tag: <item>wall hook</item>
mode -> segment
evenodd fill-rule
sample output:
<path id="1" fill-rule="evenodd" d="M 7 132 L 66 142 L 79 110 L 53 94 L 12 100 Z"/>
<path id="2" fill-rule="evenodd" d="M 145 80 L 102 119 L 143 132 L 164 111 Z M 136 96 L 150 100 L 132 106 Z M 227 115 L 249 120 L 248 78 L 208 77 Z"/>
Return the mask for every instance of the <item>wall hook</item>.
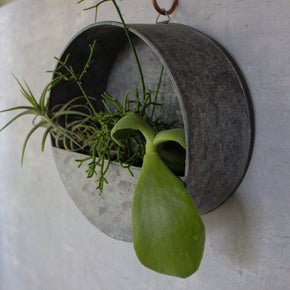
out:
<path id="1" fill-rule="evenodd" d="M 167 16 L 173 13 L 175 10 L 177 6 L 178 2 L 178 0 L 173 0 L 173 2 L 171 8 L 168 10 L 163 9 L 158 5 L 157 0 L 152 0 L 152 3 L 157 12 L 162 15 L 167 15 Z"/>
<path id="2" fill-rule="evenodd" d="M 163 14 L 167 16 L 167 20 L 159 21 L 159 19 L 161 15 L 160 12 L 158 15 L 155 21 L 156 24 L 161 23 L 165 24 L 169 23 L 171 19 L 169 15 L 165 9 L 163 9 L 164 13 L 166 14 Z"/>

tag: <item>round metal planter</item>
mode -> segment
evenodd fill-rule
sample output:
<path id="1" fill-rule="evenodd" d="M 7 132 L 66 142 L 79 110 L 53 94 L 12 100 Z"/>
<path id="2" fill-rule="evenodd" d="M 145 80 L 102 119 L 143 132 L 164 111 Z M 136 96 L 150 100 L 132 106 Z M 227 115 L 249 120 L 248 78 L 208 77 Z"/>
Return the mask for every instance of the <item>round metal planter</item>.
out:
<path id="1" fill-rule="evenodd" d="M 169 80 L 162 94 L 166 104 L 173 113 L 168 115 L 169 120 L 179 110 L 185 128 L 187 145 L 185 174 L 184 183 L 201 215 L 217 207 L 233 194 L 243 178 L 249 163 L 253 144 L 253 119 L 248 91 L 239 69 L 227 52 L 215 41 L 187 25 L 173 24 L 136 24 L 128 25 L 132 37 L 148 49 L 152 53 L 145 60 L 164 66 Z M 68 160 L 76 160 L 75 154 L 54 148 L 55 158 L 61 177 L 73 200 L 87 218 L 102 231 L 115 238 L 130 241 L 131 235 L 130 213 L 132 196 L 138 175 L 137 167 L 134 178 L 130 177 L 129 173 L 115 166 L 111 170 L 112 178 L 100 197 L 95 190 L 94 181 L 85 179 L 85 174 L 79 173 L 82 182 L 76 181 L 78 172 L 86 169 L 77 168 L 77 164 Z M 86 27 L 73 38 L 61 56 L 62 61 L 70 53 L 69 61 L 76 71 L 84 66 L 89 54 L 89 45 L 96 41 L 93 63 L 87 72 L 83 84 L 89 96 L 97 97 L 107 90 L 113 73 L 115 64 L 127 43 L 127 39 L 121 24 L 114 22 L 101 22 Z M 61 82 L 51 90 L 50 106 L 66 102 L 81 94 L 76 86 L 68 82 Z M 103 106 L 99 98 L 94 104 L 97 110 L 101 110 Z M 129 80 L 121 73 L 116 73 L 116 78 Z M 130 75 L 131 66 L 127 72 Z"/>

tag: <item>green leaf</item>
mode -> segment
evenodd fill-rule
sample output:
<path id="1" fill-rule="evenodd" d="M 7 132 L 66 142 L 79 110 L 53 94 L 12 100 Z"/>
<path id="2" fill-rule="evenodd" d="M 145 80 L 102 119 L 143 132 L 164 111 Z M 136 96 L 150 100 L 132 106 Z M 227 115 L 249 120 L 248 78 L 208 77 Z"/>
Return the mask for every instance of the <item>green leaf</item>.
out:
<path id="1" fill-rule="evenodd" d="M 16 120 L 22 116 L 29 114 L 33 114 L 37 115 L 37 111 L 32 108 L 30 110 L 30 106 L 29 109 L 26 110 L 20 113 L 14 117 L 1 128 L 0 129 L 0 133 L 3 130 Z M 14 108 L 10 109 L 4 111 L 1 111 L 0 114 L 1 112 L 10 111 L 14 109 Z"/>
<path id="2" fill-rule="evenodd" d="M 27 146 L 27 142 L 28 142 L 32 134 L 39 128 L 43 126 L 46 122 L 45 121 L 41 121 L 37 124 L 30 130 L 25 139 L 22 150 L 21 163 L 21 167 L 23 164 L 24 157 L 26 146 Z"/>
<path id="3" fill-rule="evenodd" d="M 195 272 L 198 268 L 203 254 L 205 238 L 205 231 L 203 223 L 198 212 L 187 191 L 176 176 L 170 171 L 160 158 L 157 152 L 150 152 L 145 155 L 139 179 L 136 187 L 132 205 L 132 232 L 134 247 L 137 255 L 141 263 L 152 270 L 165 274 L 184 278 L 189 276 Z"/>
<path id="4" fill-rule="evenodd" d="M 178 143 L 185 149 L 186 149 L 185 133 L 184 129 L 178 128 L 174 129 L 173 129 L 162 131 L 158 133 L 157 133 L 154 139 L 154 145 L 158 145 L 161 143 L 170 141 L 174 141 Z"/>
<path id="5" fill-rule="evenodd" d="M 50 132 L 52 128 L 50 125 L 48 128 L 47 127 L 43 135 L 41 145 L 41 150 L 44 151 L 44 149 L 47 137 Z"/>
<path id="6" fill-rule="evenodd" d="M 40 108 L 42 109 L 40 110 L 44 110 L 45 106 L 45 103 L 46 95 L 50 88 L 53 82 L 54 81 L 50 82 L 50 83 L 46 85 L 41 94 L 39 101 L 39 103 L 38 103 Z"/>
<path id="7" fill-rule="evenodd" d="M 23 110 L 28 109 L 35 110 L 35 108 L 31 106 L 18 106 L 10 108 L 3 110 L 1 110 L 0 113 L 1 113 L 17 110 Z"/>
<path id="8" fill-rule="evenodd" d="M 34 96 L 29 87 L 25 81 L 24 82 L 26 86 L 27 90 L 24 87 L 14 74 L 12 74 L 15 79 L 20 87 L 22 95 L 32 104 L 34 108 L 38 108 L 38 104 L 34 97 Z"/>
<path id="9" fill-rule="evenodd" d="M 169 168 L 175 174 L 180 176 L 184 175 L 185 166 L 186 150 L 185 133 L 184 129 L 179 128 L 173 129 L 162 131 L 156 134 L 153 144 L 157 146 L 157 150 L 162 160 Z"/>
<path id="10" fill-rule="evenodd" d="M 137 113 L 130 112 L 118 121 L 111 131 L 111 135 L 115 142 L 121 146 L 123 145 L 121 141 L 121 139 L 123 139 L 130 136 L 134 130 L 139 130 L 144 136 L 146 140 L 146 143 L 148 143 L 152 144 L 154 139 L 154 135 L 153 131 L 146 121 Z"/>

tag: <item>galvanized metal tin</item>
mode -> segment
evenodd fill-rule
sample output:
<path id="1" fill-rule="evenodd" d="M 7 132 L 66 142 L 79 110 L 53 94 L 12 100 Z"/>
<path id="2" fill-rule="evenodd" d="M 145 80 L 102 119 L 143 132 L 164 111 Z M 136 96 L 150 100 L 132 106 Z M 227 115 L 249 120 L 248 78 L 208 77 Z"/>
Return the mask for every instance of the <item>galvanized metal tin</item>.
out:
<path id="1" fill-rule="evenodd" d="M 242 74 L 230 55 L 214 40 L 193 28 L 183 25 L 172 23 L 168 24 L 134 24 L 128 25 L 131 35 L 140 46 L 147 49 L 140 49 L 146 66 L 146 61 L 153 65 L 147 66 L 147 76 L 154 75 L 163 64 L 166 72 L 165 86 L 161 96 L 169 108 L 173 108 L 166 118 L 169 120 L 181 116 L 186 133 L 187 152 L 186 158 L 185 185 L 200 213 L 204 214 L 216 208 L 234 193 L 244 176 L 248 166 L 253 146 L 254 123 L 249 94 Z M 122 25 L 115 22 L 101 22 L 88 26 L 77 34 L 67 46 L 62 55 L 62 60 L 69 52 L 71 64 L 77 69 L 83 66 L 89 54 L 89 45 L 96 39 L 96 46 L 94 56 L 94 62 L 87 72 L 83 84 L 90 96 L 97 97 L 110 86 L 112 75 L 119 57 L 127 42 Z M 125 181 L 118 180 L 119 173 L 109 182 L 118 184 L 107 190 L 112 194 L 106 196 L 106 188 L 103 194 L 103 198 L 107 198 L 105 208 L 97 194 L 91 193 L 95 202 L 81 193 L 70 193 L 71 187 L 70 172 L 62 167 L 67 167 L 67 152 L 64 159 L 60 157 L 61 153 L 55 148 L 56 162 L 64 183 L 76 204 L 87 218 L 102 231 L 115 238 L 130 241 L 130 206 L 133 195 L 132 191 L 134 186 L 129 185 L 130 193 L 123 194 L 118 205 L 119 184 Z M 62 82 L 52 89 L 50 97 L 50 106 L 66 102 L 80 94 L 76 86 L 66 82 Z M 114 78 L 129 85 L 133 76 L 126 78 L 125 74 L 117 73 Z M 116 213 L 114 219 L 101 213 L 105 210 Z M 97 110 L 102 110 L 102 104 L 99 97 L 94 104 Z M 124 215 L 125 209 L 127 219 L 117 218 Z M 88 190 L 85 185 L 77 191 Z M 95 212 L 91 206 L 96 206 Z"/>

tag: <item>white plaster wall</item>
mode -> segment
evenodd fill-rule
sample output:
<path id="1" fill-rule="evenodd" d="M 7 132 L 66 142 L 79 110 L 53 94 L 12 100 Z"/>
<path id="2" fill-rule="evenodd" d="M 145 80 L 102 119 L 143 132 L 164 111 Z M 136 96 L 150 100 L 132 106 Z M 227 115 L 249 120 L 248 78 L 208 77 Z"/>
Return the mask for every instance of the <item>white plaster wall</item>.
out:
<path id="1" fill-rule="evenodd" d="M 202 217 L 206 226 L 207 238 L 204 258 L 198 272 L 189 278 L 184 280 L 157 274 L 145 268 L 137 261 L 131 244 L 110 239 L 93 227 L 79 211 L 67 194 L 56 170 L 50 147 L 41 154 L 39 133 L 32 137 L 27 149 L 24 167 L 20 168 L 21 147 L 31 121 L 25 118 L 0 134 L 0 290 L 40 290 L 141 289 L 209 289 L 248 289 L 290 289 L 290 180 L 289 176 L 290 142 L 289 126 L 290 122 L 290 0 L 180 0 L 178 8 L 171 20 L 192 26 L 213 37 L 226 47 L 239 64 L 246 78 L 252 95 L 256 121 L 256 136 L 253 157 L 247 174 L 236 194 L 221 207 Z M 44 71 L 54 68 L 53 56 L 59 56 L 66 43 L 79 29 L 93 21 L 93 13 L 82 12 L 74 0 L 13 0 L 0 7 L 0 109 L 20 104 L 23 100 L 11 72 L 21 79 L 25 79 L 32 87 L 37 97 L 51 76 Z M 127 22 L 155 22 L 156 14 L 149 0 L 122 0 L 120 4 Z M 100 9 L 100 20 L 119 19 L 109 3 Z M 0 114 L 0 126 L 13 115 Z M 159 0 L 160 6 L 168 7 L 172 1 Z"/>

